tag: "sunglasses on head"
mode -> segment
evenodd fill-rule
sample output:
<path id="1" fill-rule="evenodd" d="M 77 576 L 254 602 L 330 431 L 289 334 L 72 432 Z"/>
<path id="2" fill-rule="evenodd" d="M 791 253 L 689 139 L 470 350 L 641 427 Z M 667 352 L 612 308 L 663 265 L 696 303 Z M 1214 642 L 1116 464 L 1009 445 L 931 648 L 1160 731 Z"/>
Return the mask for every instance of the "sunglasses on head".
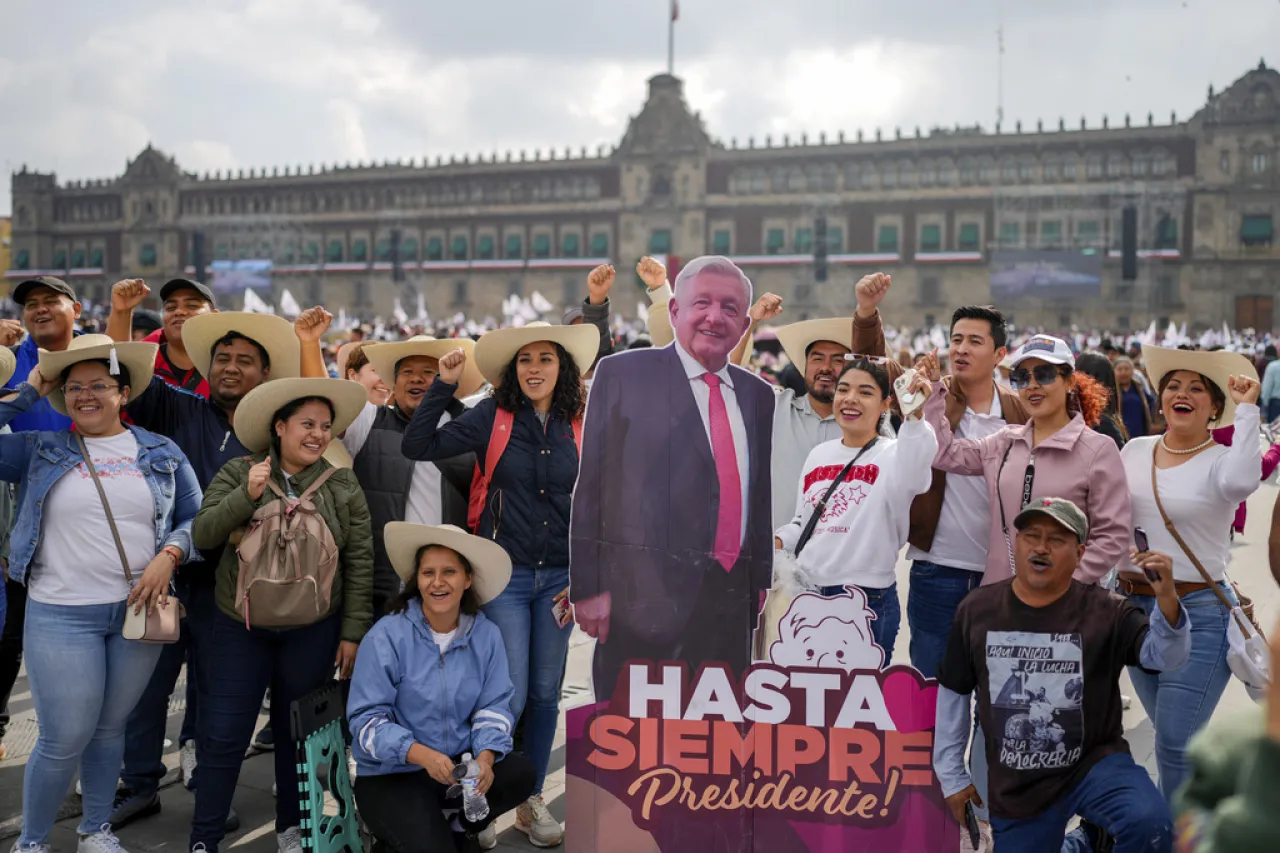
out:
<path id="1" fill-rule="evenodd" d="M 886 365 L 892 360 L 886 356 L 877 356 L 851 353 L 845 355 L 844 358 L 847 362 L 866 361 L 875 365 Z"/>
<path id="2" fill-rule="evenodd" d="M 1059 366 L 1048 364 L 1042 364 L 1030 369 L 1026 368 L 1016 368 L 1010 372 L 1009 379 L 1011 386 L 1016 390 L 1021 390 L 1030 387 L 1032 377 L 1038 385 L 1045 386 L 1052 384 L 1062 374 Z"/>

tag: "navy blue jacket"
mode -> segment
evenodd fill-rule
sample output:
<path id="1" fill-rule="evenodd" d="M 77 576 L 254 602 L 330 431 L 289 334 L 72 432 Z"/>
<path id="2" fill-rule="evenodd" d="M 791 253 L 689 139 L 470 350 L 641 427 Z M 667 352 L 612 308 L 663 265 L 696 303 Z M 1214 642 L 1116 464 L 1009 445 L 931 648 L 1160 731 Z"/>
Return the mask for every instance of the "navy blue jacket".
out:
<path id="1" fill-rule="evenodd" d="M 551 417 L 545 427 L 527 402 L 515 415 L 510 441 L 491 479 L 486 505 L 477 535 L 493 539 L 505 549 L 515 565 L 535 568 L 567 568 L 569 559 L 568 546 L 571 499 L 578 473 L 579 458 L 571 424 Z M 438 424 L 458 387 L 436 378 L 421 402 L 403 437 L 402 454 L 416 461 L 433 461 L 474 452 L 482 470 L 498 406 L 492 397 L 484 399 L 473 408 L 445 424 Z"/>
<path id="2" fill-rule="evenodd" d="M 250 455 L 249 451 L 240 443 L 226 414 L 207 398 L 172 386 L 159 376 L 153 376 L 146 392 L 133 401 L 125 410 L 131 422 L 138 426 L 171 439 L 185 454 L 195 473 L 201 489 L 205 490 L 225 464 L 233 459 Z M 211 582 L 221 556 L 221 549 L 201 549 L 202 561 L 185 564 L 179 572 L 186 580 Z"/>

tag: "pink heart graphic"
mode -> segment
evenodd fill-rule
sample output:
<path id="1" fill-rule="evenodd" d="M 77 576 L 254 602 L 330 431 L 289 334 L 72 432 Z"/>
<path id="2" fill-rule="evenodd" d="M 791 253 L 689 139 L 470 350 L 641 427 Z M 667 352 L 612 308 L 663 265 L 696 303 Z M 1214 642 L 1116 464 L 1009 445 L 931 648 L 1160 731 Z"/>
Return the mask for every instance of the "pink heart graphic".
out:
<path id="1" fill-rule="evenodd" d="M 919 676 L 911 670 L 895 669 L 885 677 L 882 687 L 884 701 L 898 731 L 908 733 L 932 729 L 935 725 L 937 688 L 936 683 L 923 688 L 918 680 Z"/>

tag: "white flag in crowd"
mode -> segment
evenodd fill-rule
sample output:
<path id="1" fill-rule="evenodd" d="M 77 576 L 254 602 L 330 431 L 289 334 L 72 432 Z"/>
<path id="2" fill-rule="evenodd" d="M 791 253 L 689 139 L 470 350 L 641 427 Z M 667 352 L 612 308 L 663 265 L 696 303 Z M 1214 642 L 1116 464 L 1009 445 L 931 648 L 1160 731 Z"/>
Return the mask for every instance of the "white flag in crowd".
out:
<path id="1" fill-rule="evenodd" d="M 244 303 L 243 310 L 247 312 L 270 314 L 275 314 L 274 307 L 267 303 L 251 288 L 247 288 L 244 292 Z"/>
<path id="2" fill-rule="evenodd" d="M 290 318 L 295 318 L 301 314 L 302 310 L 299 304 L 289 290 L 285 289 L 281 291 L 280 302 L 280 309 L 283 316 Z"/>
<path id="3" fill-rule="evenodd" d="M 425 296 L 421 291 L 417 295 L 417 312 L 416 321 L 420 324 L 425 324 L 429 322 L 429 317 L 426 306 Z"/>
<path id="4" fill-rule="evenodd" d="M 529 303 L 534 311 L 538 314 L 544 314 L 553 310 L 553 306 L 549 302 L 539 291 L 535 290 L 532 295 Z"/>
<path id="5" fill-rule="evenodd" d="M 394 299 L 394 308 L 393 315 L 398 325 L 403 326 L 407 324 L 409 319 L 407 314 L 402 306 L 399 298 Z"/>

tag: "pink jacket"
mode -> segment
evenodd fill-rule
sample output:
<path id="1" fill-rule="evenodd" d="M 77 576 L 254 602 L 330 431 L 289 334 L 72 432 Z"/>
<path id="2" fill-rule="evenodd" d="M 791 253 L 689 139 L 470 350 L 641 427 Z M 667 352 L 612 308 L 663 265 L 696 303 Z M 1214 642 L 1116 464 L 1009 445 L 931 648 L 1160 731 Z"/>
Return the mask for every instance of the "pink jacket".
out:
<path id="1" fill-rule="evenodd" d="M 1261 477 L 1263 481 L 1267 480 L 1280 464 L 1280 443 L 1275 443 L 1263 455 L 1261 470 Z M 1234 436 L 1234 424 L 1225 427 L 1213 430 L 1212 436 L 1217 444 L 1230 447 Z M 1232 526 L 1235 532 L 1244 534 L 1247 515 L 1247 502 L 1242 502 L 1237 509 Z"/>
<path id="2" fill-rule="evenodd" d="M 1059 497 L 1073 501 L 1085 512 L 1091 526 L 1086 550 L 1074 576 L 1082 582 L 1097 583 L 1129 552 L 1132 530 L 1130 495 L 1120 454 L 1113 440 L 1086 427 L 1078 414 L 1066 426 L 1036 447 L 1032 498 Z M 1009 548 L 1016 533 L 1012 524 L 1020 509 L 1025 473 L 1032 450 L 1033 424 L 1011 425 L 981 440 L 955 438 L 945 414 L 945 395 L 937 382 L 923 410 L 925 419 L 935 428 L 939 447 L 933 467 L 955 474 L 985 477 L 991 504 L 990 544 L 983 585 L 999 582 L 1013 576 Z M 1006 542 L 1001 515 L 1001 500 L 1011 539 Z"/>

